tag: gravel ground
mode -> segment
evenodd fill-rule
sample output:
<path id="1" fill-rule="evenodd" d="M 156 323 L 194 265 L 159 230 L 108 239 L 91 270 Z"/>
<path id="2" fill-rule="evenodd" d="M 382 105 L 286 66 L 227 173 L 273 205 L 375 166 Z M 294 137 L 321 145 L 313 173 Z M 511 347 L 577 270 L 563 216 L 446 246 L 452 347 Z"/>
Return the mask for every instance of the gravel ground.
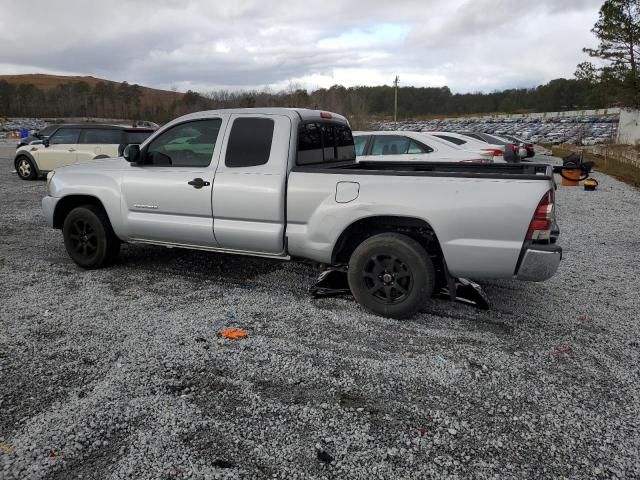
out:
<path id="1" fill-rule="evenodd" d="M 1 479 L 344 478 L 640 478 L 639 310 L 640 192 L 602 174 L 598 192 L 560 187 L 557 193 L 565 257 L 556 277 L 542 284 L 499 281 L 482 283 L 494 304 L 489 313 L 438 299 L 413 320 L 400 322 L 368 315 L 351 299 L 311 299 L 306 292 L 317 274 L 310 266 L 144 246 L 124 246 L 118 264 L 100 271 L 80 271 L 67 256 L 60 232 L 46 228 L 40 206 L 45 182 L 23 182 L 12 172 L 9 147 L 0 161 L 0 475 Z M 225 327 L 244 327 L 250 334 L 245 340 L 222 340 L 217 334 Z"/>

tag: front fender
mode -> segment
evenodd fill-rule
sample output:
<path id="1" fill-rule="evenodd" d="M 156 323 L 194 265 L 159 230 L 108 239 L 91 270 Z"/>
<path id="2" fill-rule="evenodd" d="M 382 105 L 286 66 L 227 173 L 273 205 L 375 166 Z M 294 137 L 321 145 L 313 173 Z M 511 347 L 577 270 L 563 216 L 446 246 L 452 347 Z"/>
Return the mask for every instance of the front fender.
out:
<path id="1" fill-rule="evenodd" d="M 49 196 L 59 199 L 55 203 L 59 206 L 64 199 L 85 196 L 94 198 L 101 203 L 110 221 L 112 228 L 119 238 L 124 239 L 126 230 L 120 212 L 121 193 L 120 184 L 121 172 L 95 173 L 88 170 L 77 170 L 72 167 L 64 167 L 57 169 L 49 185 Z"/>

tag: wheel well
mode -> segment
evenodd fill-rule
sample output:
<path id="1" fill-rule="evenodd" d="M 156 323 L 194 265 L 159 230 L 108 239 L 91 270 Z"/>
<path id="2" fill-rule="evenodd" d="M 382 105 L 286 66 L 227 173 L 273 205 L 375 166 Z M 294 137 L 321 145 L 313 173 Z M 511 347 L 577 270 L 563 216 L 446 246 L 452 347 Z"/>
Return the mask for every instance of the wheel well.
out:
<path id="1" fill-rule="evenodd" d="M 62 198 L 57 204 L 54 212 L 53 221 L 53 227 L 57 229 L 62 229 L 66 216 L 75 208 L 84 205 L 92 205 L 100 209 L 108 216 L 100 200 L 95 197 L 88 195 L 73 195 Z"/>
<path id="2" fill-rule="evenodd" d="M 332 254 L 332 264 L 346 264 L 354 251 L 363 241 L 372 236 L 380 233 L 391 232 L 403 233 L 419 242 L 433 259 L 437 259 L 440 264 L 443 257 L 439 242 L 434 230 L 426 221 L 411 217 L 389 216 L 378 216 L 365 218 L 355 222 L 345 229 L 334 246 Z"/>

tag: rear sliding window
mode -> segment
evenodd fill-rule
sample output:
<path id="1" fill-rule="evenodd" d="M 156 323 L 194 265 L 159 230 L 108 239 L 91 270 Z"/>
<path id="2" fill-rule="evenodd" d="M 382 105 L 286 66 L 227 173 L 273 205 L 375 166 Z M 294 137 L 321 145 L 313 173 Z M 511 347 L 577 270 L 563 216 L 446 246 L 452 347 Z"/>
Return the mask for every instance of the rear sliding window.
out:
<path id="1" fill-rule="evenodd" d="M 328 123 L 307 123 L 300 126 L 298 137 L 298 148 L 297 165 L 306 165 L 326 163 L 338 161 L 355 161 L 355 151 L 354 140 L 350 128 L 344 125 Z"/>
<path id="2" fill-rule="evenodd" d="M 274 120 L 267 118 L 238 118 L 234 120 L 228 142 L 225 160 L 226 167 L 249 167 L 263 165 L 268 162 L 270 155 L 273 137 L 274 127 Z"/>
<path id="3" fill-rule="evenodd" d="M 463 145 L 468 142 L 462 139 L 445 135 L 433 135 L 439 138 L 454 144 L 459 145 Z"/>

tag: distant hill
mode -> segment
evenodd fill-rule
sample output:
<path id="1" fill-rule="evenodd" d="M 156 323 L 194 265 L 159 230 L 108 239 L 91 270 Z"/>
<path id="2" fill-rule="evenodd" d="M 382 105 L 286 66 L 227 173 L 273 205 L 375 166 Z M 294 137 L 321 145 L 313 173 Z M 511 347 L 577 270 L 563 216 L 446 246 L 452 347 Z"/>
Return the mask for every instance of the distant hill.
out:
<path id="1" fill-rule="evenodd" d="M 0 81 L 5 81 L 14 85 L 31 84 L 42 90 L 49 90 L 59 85 L 78 82 L 84 82 L 88 84 L 92 87 L 101 82 L 117 85 L 122 83 L 90 76 L 69 76 L 45 74 L 20 74 L 18 75 L 0 75 Z M 158 102 L 164 102 L 172 100 L 180 100 L 184 94 L 182 93 L 140 86 L 143 93 L 142 104 L 152 104 Z"/>

